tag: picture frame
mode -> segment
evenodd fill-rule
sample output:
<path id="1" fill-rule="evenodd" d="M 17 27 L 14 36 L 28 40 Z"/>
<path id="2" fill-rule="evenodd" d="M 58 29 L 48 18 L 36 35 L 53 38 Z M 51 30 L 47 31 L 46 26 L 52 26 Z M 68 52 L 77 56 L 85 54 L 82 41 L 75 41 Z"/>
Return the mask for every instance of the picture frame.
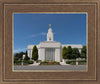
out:
<path id="1" fill-rule="evenodd" d="M 99 8 L 100 1 L 98 0 L 81 0 L 83 1 L 77 0 L 45 0 L 37 0 L 39 1 L 32 0 L 28 1 L 28 0 L 24 2 L 23 0 L 1 0 L 0 3 L 0 9 L 1 7 L 0 14 L 0 18 L 1 16 L 0 23 L 1 21 L 0 30 L 0 39 L 3 39 L 1 40 L 0 41 L 0 70 L 0 83 L 3 84 L 7 83 L 14 84 L 20 84 L 24 83 L 29 84 L 37 83 L 50 84 L 52 83 L 57 84 L 63 84 L 61 83 L 67 84 L 65 83 L 72 84 L 81 84 L 79 83 L 86 84 L 99 84 L 100 82 L 100 66 L 99 68 L 100 61 L 99 63 L 100 58 L 99 55 L 100 45 L 99 40 L 100 42 L 99 35 L 100 37 L 99 20 L 100 20 L 99 15 L 100 6 Z M 13 50 L 13 13 L 19 13 L 17 12 L 26 13 L 57 13 L 76 12 L 86 12 L 88 16 L 87 19 L 87 51 L 88 59 L 87 57 L 88 63 L 88 71 L 82 72 L 83 71 L 77 72 L 71 71 L 66 72 L 62 71 L 57 72 L 55 71 L 50 72 L 50 71 L 42 71 L 34 72 L 36 71 L 30 72 L 13 72 L 12 68 L 13 60 L 12 62 Z"/>

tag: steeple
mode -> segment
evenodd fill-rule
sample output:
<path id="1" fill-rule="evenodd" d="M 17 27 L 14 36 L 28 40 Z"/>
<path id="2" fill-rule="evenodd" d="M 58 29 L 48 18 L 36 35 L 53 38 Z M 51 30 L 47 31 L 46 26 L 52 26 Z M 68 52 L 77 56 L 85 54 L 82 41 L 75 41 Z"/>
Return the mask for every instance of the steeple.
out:
<path id="1" fill-rule="evenodd" d="M 51 24 L 49 24 L 49 27 L 47 35 L 47 41 L 53 41 L 53 34 L 51 26 Z"/>

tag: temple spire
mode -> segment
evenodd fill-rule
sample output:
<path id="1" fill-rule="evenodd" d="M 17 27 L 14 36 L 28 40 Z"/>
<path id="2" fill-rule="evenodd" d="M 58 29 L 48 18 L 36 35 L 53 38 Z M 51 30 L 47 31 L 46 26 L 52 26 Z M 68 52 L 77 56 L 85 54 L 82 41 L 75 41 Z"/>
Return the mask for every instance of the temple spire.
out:
<path id="1" fill-rule="evenodd" d="M 53 41 L 53 34 L 51 26 L 51 24 L 49 24 L 49 27 L 47 35 L 47 41 Z"/>

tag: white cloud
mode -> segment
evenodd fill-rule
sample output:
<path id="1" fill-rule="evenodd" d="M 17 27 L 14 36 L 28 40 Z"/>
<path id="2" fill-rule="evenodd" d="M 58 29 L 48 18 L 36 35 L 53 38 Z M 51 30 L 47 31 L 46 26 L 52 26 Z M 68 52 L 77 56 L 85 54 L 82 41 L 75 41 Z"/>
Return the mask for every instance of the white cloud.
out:
<path id="1" fill-rule="evenodd" d="M 19 48 L 15 50 L 14 49 L 14 53 L 18 53 L 19 52 L 24 51 L 28 48 Z"/>
<path id="2" fill-rule="evenodd" d="M 48 34 L 45 32 L 40 32 L 42 33 L 33 34 L 27 37 L 30 38 L 31 38 L 39 36 L 46 36 Z M 57 33 L 52 33 L 55 34 Z"/>
<path id="3" fill-rule="evenodd" d="M 29 37 L 36 37 L 36 35 L 32 35 Z"/>
<path id="4" fill-rule="evenodd" d="M 30 38 L 35 37 L 42 35 L 45 36 L 43 35 L 47 35 L 48 34 L 44 32 L 40 32 L 42 33 L 34 34 L 33 34 L 28 37 L 32 37 Z"/>
<path id="5" fill-rule="evenodd" d="M 42 31 L 41 35 L 47 35 L 47 33 L 43 32 Z"/>
<path id="6" fill-rule="evenodd" d="M 33 37 L 39 36 L 36 34 L 31 34 L 33 35 L 28 36 L 32 38 Z"/>

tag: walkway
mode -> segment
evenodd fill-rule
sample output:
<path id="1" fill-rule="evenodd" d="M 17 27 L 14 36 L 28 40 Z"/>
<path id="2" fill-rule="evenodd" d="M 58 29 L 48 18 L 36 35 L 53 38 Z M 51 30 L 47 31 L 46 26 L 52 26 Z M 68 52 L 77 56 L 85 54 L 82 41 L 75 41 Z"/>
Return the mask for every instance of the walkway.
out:
<path id="1" fill-rule="evenodd" d="M 75 71 L 85 71 L 87 66 L 85 65 L 41 65 L 35 66 L 37 65 L 33 65 L 31 66 L 27 65 L 25 66 L 14 66 L 14 70 L 62 70 Z"/>

